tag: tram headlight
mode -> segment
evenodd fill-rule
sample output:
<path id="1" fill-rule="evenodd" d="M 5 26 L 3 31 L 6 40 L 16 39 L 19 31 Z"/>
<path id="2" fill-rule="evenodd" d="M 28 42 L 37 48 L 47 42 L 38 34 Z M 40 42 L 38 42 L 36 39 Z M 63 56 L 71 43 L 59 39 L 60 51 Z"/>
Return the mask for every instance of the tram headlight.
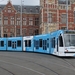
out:
<path id="1" fill-rule="evenodd" d="M 65 52 L 68 52 L 68 49 L 65 49 Z"/>

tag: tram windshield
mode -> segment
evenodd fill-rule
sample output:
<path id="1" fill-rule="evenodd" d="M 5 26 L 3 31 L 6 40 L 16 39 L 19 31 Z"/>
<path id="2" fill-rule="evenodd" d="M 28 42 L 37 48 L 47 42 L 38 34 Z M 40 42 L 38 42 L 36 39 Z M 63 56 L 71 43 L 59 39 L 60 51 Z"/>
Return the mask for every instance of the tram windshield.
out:
<path id="1" fill-rule="evenodd" d="M 74 46 L 75 46 L 75 35 L 65 34 L 64 33 L 64 37 L 65 47 Z"/>

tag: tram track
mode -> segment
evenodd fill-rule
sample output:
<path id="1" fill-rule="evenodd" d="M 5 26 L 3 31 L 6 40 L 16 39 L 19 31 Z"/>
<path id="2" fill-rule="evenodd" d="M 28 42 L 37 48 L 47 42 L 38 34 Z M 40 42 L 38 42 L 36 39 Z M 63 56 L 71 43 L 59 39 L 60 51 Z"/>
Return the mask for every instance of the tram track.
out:
<path id="1" fill-rule="evenodd" d="M 25 61 L 41 67 L 52 72 L 52 73 L 54 73 L 55 75 L 61 75 L 52 69 L 47 67 L 47 66 L 44 66 L 44 65 L 35 62 L 36 62 L 25 59 Z M 9 57 L 9 56 L 5 56 L 5 57 L 14 58 L 17 59 L 21 61 L 22 59 L 17 57 Z M 41 75 L 46 75 L 46 74 L 43 74 L 41 73 Z M 11 74 L 16 75 L 14 73 Z M 5 63 L 8 63 L 8 62 L 5 62 Z M 14 64 L 13 62 L 12 64 Z M 4 62 L 4 61 L 3 61 Z M 10 71 L 9 71 L 10 72 Z"/>
<path id="2" fill-rule="evenodd" d="M 0 68 L 12 75 L 16 75 L 13 73 L 9 70 L 5 68 L 0 66 Z"/>
<path id="3" fill-rule="evenodd" d="M 70 66 L 71 69 L 75 70 L 75 66 L 70 62 L 66 61 L 69 59 L 65 58 L 62 58 L 63 61 Z"/>
<path id="4" fill-rule="evenodd" d="M 38 63 L 33 62 L 31 61 L 27 61 L 37 65 L 49 70 L 50 72 L 51 70 L 54 74 L 59 75 L 61 75 L 55 71 L 54 70 L 47 67 Z"/>
<path id="5" fill-rule="evenodd" d="M 34 57 L 32 55 L 28 56 L 30 55 L 25 56 L 25 54 L 21 56 L 19 55 L 14 55 L 10 54 L 6 55 L 0 54 L 0 57 L 3 57 L 1 58 L 2 60 L 0 60 L 0 62 L 14 66 L 24 69 L 28 69 L 27 70 L 35 72 L 35 74 L 38 73 L 36 74 L 43 75 L 50 75 L 44 72 L 46 71 L 40 70 L 39 69 L 40 68 L 46 70 L 54 75 L 60 75 L 62 74 L 58 71 L 64 68 L 72 71 L 75 71 L 75 67 L 72 63 L 67 60 L 69 59 L 63 58 L 59 58 L 55 56 L 52 56 L 52 58 L 50 60 L 48 55 L 47 58 L 45 55 L 44 58 L 42 58 L 44 56 L 40 56 L 38 57 L 36 56 L 34 60 Z M 7 68 L 3 68 L 3 66 L 1 67 L 9 72 L 13 75 L 15 75 L 15 74 L 11 72 L 11 69 L 10 71 L 6 69 Z M 22 60 L 22 63 L 29 63 L 27 65 L 21 64 L 20 65 L 21 62 Z M 48 60 L 48 63 L 43 61 L 43 59 L 46 61 Z M 13 60 L 12 63 L 10 59 L 14 59 Z M 19 61 L 20 63 L 17 62 L 16 64 L 16 61 Z M 56 70 L 55 67 L 57 66 L 58 66 Z M 37 58 L 41 58 L 41 59 L 35 59 Z M 35 67 L 36 67 L 40 67 L 37 69 Z M 7 60 L 3 60 L 4 58 Z M 10 61 L 6 61 L 9 60 L 10 60 Z M 49 66 L 47 65 L 50 64 Z M 60 64 L 59 62 L 60 60 Z M 62 65 L 61 63 L 62 61 Z M 34 65 L 34 67 L 32 66 Z M 59 61 L 56 61 L 57 60 Z M 51 66 L 52 65 L 54 66 Z"/>

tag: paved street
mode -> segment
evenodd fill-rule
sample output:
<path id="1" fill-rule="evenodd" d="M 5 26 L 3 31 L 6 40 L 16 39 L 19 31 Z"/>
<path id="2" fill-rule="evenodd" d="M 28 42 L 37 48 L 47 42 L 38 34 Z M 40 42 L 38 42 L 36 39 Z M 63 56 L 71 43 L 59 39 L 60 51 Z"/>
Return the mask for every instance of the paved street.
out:
<path id="1" fill-rule="evenodd" d="M 43 54 L 36 53 L 22 52 L 0 52 L 0 75 L 75 75 L 75 58 L 60 58 L 55 56 Z"/>

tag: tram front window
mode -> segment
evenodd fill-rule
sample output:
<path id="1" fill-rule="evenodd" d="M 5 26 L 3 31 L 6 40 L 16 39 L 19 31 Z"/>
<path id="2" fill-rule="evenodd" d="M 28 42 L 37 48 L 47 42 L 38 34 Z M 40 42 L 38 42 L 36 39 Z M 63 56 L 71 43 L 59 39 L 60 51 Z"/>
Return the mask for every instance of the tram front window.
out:
<path id="1" fill-rule="evenodd" d="M 65 47 L 74 46 L 75 46 L 75 35 L 66 35 L 68 34 L 64 35 L 64 37 Z"/>

